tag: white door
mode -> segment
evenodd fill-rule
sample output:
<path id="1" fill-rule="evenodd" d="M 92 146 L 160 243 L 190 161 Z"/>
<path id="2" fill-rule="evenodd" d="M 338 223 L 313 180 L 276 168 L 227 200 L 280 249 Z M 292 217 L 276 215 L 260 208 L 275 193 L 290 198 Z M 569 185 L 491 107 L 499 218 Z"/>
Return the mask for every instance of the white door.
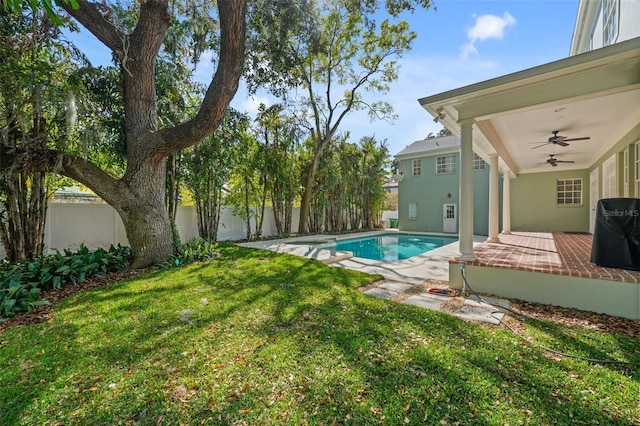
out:
<path id="1" fill-rule="evenodd" d="M 614 154 L 602 164 L 602 198 L 613 198 L 617 197 L 616 172 L 616 154 Z"/>
<path id="2" fill-rule="evenodd" d="M 590 208 L 590 232 L 593 233 L 595 228 L 596 209 L 597 203 L 599 199 L 599 167 L 590 172 L 590 198 L 589 202 Z"/>
<path id="3" fill-rule="evenodd" d="M 457 233 L 457 209 L 456 204 L 443 204 L 443 232 L 448 233 Z"/>

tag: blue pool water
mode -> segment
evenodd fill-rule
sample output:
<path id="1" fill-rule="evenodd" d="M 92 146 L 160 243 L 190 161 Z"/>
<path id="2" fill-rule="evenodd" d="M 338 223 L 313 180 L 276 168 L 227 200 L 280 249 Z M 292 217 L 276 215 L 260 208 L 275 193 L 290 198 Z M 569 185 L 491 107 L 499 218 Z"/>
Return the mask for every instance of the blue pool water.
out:
<path id="1" fill-rule="evenodd" d="M 383 234 L 366 237 L 340 240 L 336 242 L 336 250 L 353 252 L 354 256 L 368 259 L 389 261 L 392 260 L 403 260 L 443 246 L 453 242 L 457 241 L 457 237 L 448 237 L 430 236 L 406 234 Z"/>

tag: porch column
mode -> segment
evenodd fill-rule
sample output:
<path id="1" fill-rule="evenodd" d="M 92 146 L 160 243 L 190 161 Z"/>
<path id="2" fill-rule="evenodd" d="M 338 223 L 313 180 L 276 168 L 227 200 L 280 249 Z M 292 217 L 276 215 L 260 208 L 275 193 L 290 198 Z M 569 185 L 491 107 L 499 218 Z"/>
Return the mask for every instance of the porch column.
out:
<path id="1" fill-rule="evenodd" d="M 511 234 L 510 206 L 510 172 L 508 169 L 503 175 L 503 228 L 502 233 L 507 235 Z"/>
<path id="2" fill-rule="evenodd" d="M 456 259 L 463 261 L 474 261 L 476 258 L 473 249 L 473 195 L 474 191 L 473 182 L 473 150 L 472 129 L 473 121 L 469 120 L 460 123 L 461 146 L 460 157 L 460 187 L 459 210 L 459 246 L 460 254 Z"/>
<path id="3" fill-rule="evenodd" d="M 498 154 L 491 154 L 490 159 L 489 206 L 488 219 L 488 228 L 489 234 L 487 242 L 494 243 L 499 243 L 500 241 L 498 234 L 499 232 L 499 191 L 498 187 L 499 183 Z"/>

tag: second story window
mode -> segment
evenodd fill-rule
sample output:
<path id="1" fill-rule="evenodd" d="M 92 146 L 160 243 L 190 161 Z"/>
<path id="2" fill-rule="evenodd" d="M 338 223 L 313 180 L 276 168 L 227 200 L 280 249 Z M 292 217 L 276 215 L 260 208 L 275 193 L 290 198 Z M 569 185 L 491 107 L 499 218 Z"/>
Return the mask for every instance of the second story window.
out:
<path id="1" fill-rule="evenodd" d="M 414 159 L 412 163 L 412 175 L 415 176 L 420 176 L 421 174 L 421 160 L 419 159 Z"/>
<path id="2" fill-rule="evenodd" d="M 618 34 L 619 4 L 619 0 L 604 0 L 602 5 L 603 16 L 602 14 L 603 22 L 603 46 L 607 46 L 615 43 Z"/>
<path id="3" fill-rule="evenodd" d="M 455 164 L 455 154 L 439 156 L 436 159 L 436 174 L 456 173 Z"/>

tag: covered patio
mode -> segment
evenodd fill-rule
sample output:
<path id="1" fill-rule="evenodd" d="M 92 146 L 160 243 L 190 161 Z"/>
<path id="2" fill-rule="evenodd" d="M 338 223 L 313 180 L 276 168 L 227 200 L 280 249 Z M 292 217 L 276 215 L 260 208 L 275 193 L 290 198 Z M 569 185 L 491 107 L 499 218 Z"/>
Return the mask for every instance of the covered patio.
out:
<path id="1" fill-rule="evenodd" d="M 639 274 L 632 272 L 598 267 L 588 263 L 597 202 L 603 198 L 640 197 L 640 37 L 536 67 L 420 99 L 421 106 L 460 139 L 459 253 L 450 264 L 449 280 L 452 286 L 463 286 L 459 266 L 465 264 L 469 283 L 475 290 L 500 296 L 581 309 L 640 320 Z M 474 175 L 472 165 L 474 152 L 490 164 L 488 240 L 479 246 L 473 244 Z M 498 202 L 502 192 L 502 212 Z M 502 173 L 502 191 L 498 187 Z"/>
<path id="2" fill-rule="evenodd" d="M 474 251 L 476 259 L 465 263 L 467 282 L 474 291 L 530 301 L 575 308 L 630 318 L 638 318 L 640 314 L 640 271 L 601 267 L 590 262 L 592 235 L 587 233 L 543 232 L 514 232 L 510 234 L 501 234 L 499 243 L 487 241 L 475 246 Z M 459 260 L 451 259 L 450 264 L 450 284 L 454 287 L 463 288 L 463 283 Z"/>

